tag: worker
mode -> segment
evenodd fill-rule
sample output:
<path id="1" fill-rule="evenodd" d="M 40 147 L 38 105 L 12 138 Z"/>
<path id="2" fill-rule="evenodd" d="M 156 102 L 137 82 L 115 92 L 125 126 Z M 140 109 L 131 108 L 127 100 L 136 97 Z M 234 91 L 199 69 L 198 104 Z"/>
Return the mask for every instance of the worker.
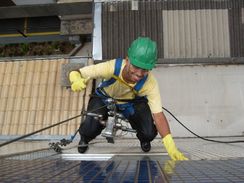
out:
<path id="1" fill-rule="evenodd" d="M 88 79 L 94 79 L 101 78 L 105 80 L 96 88 L 95 95 L 111 97 L 115 99 L 125 99 L 128 101 L 118 103 L 117 106 L 118 110 L 121 111 L 128 120 L 132 128 L 136 131 L 136 135 L 140 142 L 141 149 L 145 152 L 151 151 L 151 142 L 157 135 L 158 132 L 162 138 L 162 142 L 172 160 L 188 160 L 177 148 L 172 137 L 168 123 L 162 109 L 161 99 L 158 84 L 151 71 L 154 67 L 157 60 L 157 48 L 156 43 L 147 37 L 139 37 L 133 41 L 128 50 L 128 56 L 124 59 L 115 59 L 101 63 L 80 68 L 78 71 L 71 71 L 69 77 L 71 84 L 71 89 L 76 92 L 84 90 Z M 79 130 L 80 136 L 80 140 L 78 148 L 78 153 L 84 153 L 88 148 L 88 143 L 101 133 L 105 127 L 98 119 L 91 116 L 86 116 L 85 120 L 81 123 Z M 108 109 L 104 107 L 105 103 L 104 99 L 101 97 L 92 96 L 89 101 L 87 111 L 92 111 L 103 116 L 103 120 L 108 119 Z"/>

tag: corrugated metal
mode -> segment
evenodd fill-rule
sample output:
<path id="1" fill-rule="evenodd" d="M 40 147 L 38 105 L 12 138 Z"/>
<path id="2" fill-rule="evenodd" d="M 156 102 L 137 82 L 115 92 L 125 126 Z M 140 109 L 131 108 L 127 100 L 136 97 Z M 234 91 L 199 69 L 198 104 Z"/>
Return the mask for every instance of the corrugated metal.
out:
<path id="1" fill-rule="evenodd" d="M 131 42 L 133 40 L 140 35 L 141 36 L 150 36 L 154 40 L 158 42 L 158 46 L 159 50 L 163 50 L 162 38 L 163 40 L 162 34 L 163 30 L 162 21 L 158 20 L 159 17 L 161 17 L 161 9 L 156 7 L 161 7 L 161 2 L 147 3 L 149 2 L 118 2 L 116 3 L 103 3 L 102 10 L 102 46 L 103 59 L 118 57 L 124 57 L 127 53 L 127 49 Z M 158 55 L 162 57 L 162 51 Z"/>
<path id="2" fill-rule="evenodd" d="M 228 22 L 228 10 L 206 9 L 208 10 L 163 10 L 162 14 L 163 18 L 164 47 L 164 58 L 191 58 L 222 57 L 229 57 L 230 55 L 229 35 Z"/>
<path id="3" fill-rule="evenodd" d="M 242 9 L 244 2 L 243 0 L 223 0 L 219 1 L 211 0 L 206 1 L 198 0 L 187 0 L 189 1 L 178 0 L 156 1 L 150 1 L 108 2 L 102 2 L 102 47 L 103 59 L 108 59 L 126 56 L 128 47 L 133 40 L 139 36 L 148 36 L 157 42 L 159 52 L 157 57 L 166 59 L 185 58 L 214 58 L 243 57 L 244 54 L 243 33 Z"/>
<path id="4" fill-rule="evenodd" d="M 68 62 L 67 60 L 62 59 L 58 60 L 39 60 L 31 61 L 9 62 L 0 62 L 0 135 L 20 135 L 29 133 L 79 114 L 82 108 L 83 102 L 87 103 L 88 96 L 86 96 L 86 101 L 83 101 L 83 92 L 79 93 L 72 92 L 70 89 L 62 88 L 60 84 L 61 80 L 61 65 Z M 78 127 L 80 123 L 80 117 L 76 120 L 53 128 L 45 131 L 41 134 L 50 135 L 61 135 L 72 134 Z M 88 95 L 91 89 L 89 86 L 87 89 L 87 95 Z"/>
<path id="5" fill-rule="evenodd" d="M 234 57 L 244 56 L 243 34 L 243 25 L 241 22 L 241 8 L 243 8 L 244 7 L 243 3 L 244 4 L 243 0 L 233 1 L 235 0 L 230 0 L 229 2 L 228 0 L 229 24 L 230 36 L 231 52 L 231 56 Z"/>

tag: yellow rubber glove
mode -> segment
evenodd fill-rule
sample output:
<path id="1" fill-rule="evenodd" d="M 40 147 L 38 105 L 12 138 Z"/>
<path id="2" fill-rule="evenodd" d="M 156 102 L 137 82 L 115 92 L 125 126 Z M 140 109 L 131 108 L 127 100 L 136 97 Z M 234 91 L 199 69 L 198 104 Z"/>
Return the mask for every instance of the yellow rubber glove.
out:
<path id="1" fill-rule="evenodd" d="M 166 174 L 170 175 L 174 173 L 176 161 L 172 160 L 167 160 L 164 165 L 164 168 L 163 169 Z"/>
<path id="2" fill-rule="evenodd" d="M 76 92 L 77 91 L 81 91 L 85 89 L 86 87 L 86 83 L 89 79 L 90 78 L 86 79 L 82 78 L 80 73 L 77 71 L 71 71 L 69 75 L 69 79 L 71 83 L 71 87 L 72 91 Z"/>
<path id="3" fill-rule="evenodd" d="M 172 160 L 188 160 L 188 158 L 187 158 L 183 155 L 184 154 L 180 152 L 175 145 L 174 141 L 171 135 L 172 134 L 170 134 L 166 135 L 162 140 L 162 144 L 163 143 L 168 153 Z"/>

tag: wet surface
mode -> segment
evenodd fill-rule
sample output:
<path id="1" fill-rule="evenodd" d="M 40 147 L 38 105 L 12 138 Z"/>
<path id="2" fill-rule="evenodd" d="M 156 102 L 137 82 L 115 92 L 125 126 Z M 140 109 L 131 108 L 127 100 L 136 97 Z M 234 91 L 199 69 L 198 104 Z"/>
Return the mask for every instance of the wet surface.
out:
<path id="1" fill-rule="evenodd" d="M 43 158 L 31 160 L 0 159 L 0 182 L 98 182 L 116 182 L 114 183 L 123 182 L 179 182 L 194 183 L 192 182 L 200 183 L 223 182 L 244 182 L 244 158 L 240 158 L 227 160 L 207 160 L 203 161 L 199 160 L 191 161 L 182 161 L 176 162 L 169 160 L 167 156 L 117 156 L 113 157 L 111 160 L 105 161 L 69 161 L 61 159 L 59 155 L 54 158 Z"/>
<path id="2" fill-rule="evenodd" d="M 0 150 L 5 156 L 0 158 L 0 183 L 5 182 L 93 182 L 99 183 L 102 182 L 143 182 L 169 182 L 177 183 L 181 182 L 190 183 L 209 183 L 214 182 L 219 183 L 240 182 L 244 182 L 244 151 L 243 153 L 244 144 L 220 144 L 207 142 L 197 139 L 175 139 L 178 148 L 181 149 L 190 160 L 177 162 L 171 161 L 161 143 L 161 139 L 155 139 L 152 143 L 152 150 L 148 153 L 142 153 L 138 139 L 124 139 L 116 140 L 115 144 L 109 144 L 102 139 L 97 139 L 89 148 L 88 152 L 84 154 L 77 154 L 77 141 L 65 148 L 62 154 L 58 154 L 52 149 L 48 149 L 48 142 L 24 142 L 11 144 L 10 146 L 1 148 Z M 8 155 L 13 153 L 18 153 L 14 155 Z M 236 140 L 240 138 L 230 138 Z M 24 153 L 22 151 L 30 151 Z"/>

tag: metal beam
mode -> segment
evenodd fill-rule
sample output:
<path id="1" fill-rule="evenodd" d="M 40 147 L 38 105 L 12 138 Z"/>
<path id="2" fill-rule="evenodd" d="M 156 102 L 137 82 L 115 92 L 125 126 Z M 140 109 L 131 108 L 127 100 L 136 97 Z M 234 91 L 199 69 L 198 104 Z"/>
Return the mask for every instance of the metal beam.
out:
<path id="1" fill-rule="evenodd" d="M 92 14 L 92 9 L 93 5 L 92 2 L 78 2 L 74 3 L 70 3 L 52 4 L 30 5 L 13 6 L 7 7 L 0 7 L 0 19 L 7 19 L 16 18 L 31 17 L 52 16 L 72 15 L 81 14 Z"/>
<path id="2" fill-rule="evenodd" d="M 174 58 L 171 59 L 159 58 L 157 63 L 160 64 L 244 64 L 244 57 L 226 57 L 216 58 L 212 57 L 214 58 Z"/>
<path id="3" fill-rule="evenodd" d="M 15 6 L 15 3 L 11 0 L 5 0 L 0 2 L 0 7 L 13 6 Z"/>

